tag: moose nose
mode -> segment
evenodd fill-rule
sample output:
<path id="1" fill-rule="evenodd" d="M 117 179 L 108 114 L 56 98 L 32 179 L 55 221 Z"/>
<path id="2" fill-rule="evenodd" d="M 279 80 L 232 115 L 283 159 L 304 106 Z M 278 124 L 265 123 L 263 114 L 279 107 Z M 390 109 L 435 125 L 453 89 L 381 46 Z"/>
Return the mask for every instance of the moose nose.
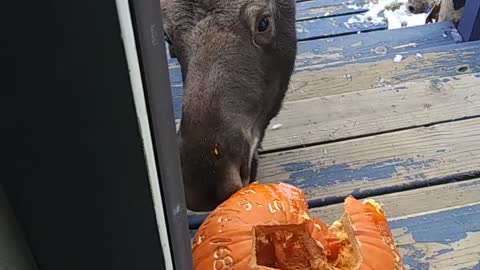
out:
<path id="1" fill-rule="evenodd" d="M 216 198 L 210 194 L 199 194 L 198 192 L 190 193 L 187 192 L 186 197 L 186 204 L 188 209 L 192 211 L 202 212 L 205 211 L 210 211 L 214 209 L 217 205 L 217 201 L 213 198 Z"/>
<path id="2" fill-rule="evenodd" d="M 202 212 L 209 211 L 213 210 L 224 201 L 230 197 L 231 195 L 239 190 L 243 187 L 242 182 L 238 181 L 234 181 L 230 180 L 219 184 L 215 189 L 186 189 L 185 199 L 187 204 L 187 208 L 192 211 Z"/>
<path id="3" fill-rule="evenodd" d="M 230 197 L 237 189 L 233 189 L 231 190 L 223 190 L 214 195 L 209 193 L 210 194 L 198 194 L 187 196 L 186 199 L 187 208 L 192 211 L 202 212 L 207 211 L 211 211 L 213 210 L 224 201 Z"/>

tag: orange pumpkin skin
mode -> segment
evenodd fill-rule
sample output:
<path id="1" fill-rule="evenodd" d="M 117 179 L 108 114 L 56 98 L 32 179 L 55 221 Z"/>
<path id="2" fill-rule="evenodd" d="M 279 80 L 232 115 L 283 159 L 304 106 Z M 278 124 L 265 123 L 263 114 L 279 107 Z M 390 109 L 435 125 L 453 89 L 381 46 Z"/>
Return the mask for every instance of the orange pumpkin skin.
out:
<path id="1" fill-rule="evenodd" d="M 362 203 L 350 196 L 345 199 L 343 217 L 329 228 L 319 220 L 308 216 L 307 204 L 302 191 L 290 185 L 282 183 L 274 184 L 263 184 L 253 183 L 237 192 L 215 209 L 200 227 L 193 241 L 193 262 L 195 270 L 236 269 L 240 270 L 247 269 L 270 270 L 274 269 L 337 270 L 341 269 L 390 270 L 402 270 L 401 258 L 395 245 L 384 214 L 380 207 L 373 202 Z"/>
<path id="2" fill-rule="evenodd" d="M 192 252 L 195 270 L 244 269 L 250 269 L 249 265 L 253 244 L 252 227 L 256 225 L 277 225 L 300 224 L 309 219 L 306 200 L 302 191 L 290 185 L 281 183 L 275 184 L 260 184 L 255 182 L 238 191 L 212 211 L 199 228 L 193 240 Z"/>
<path id="3" fill-rule="evenodd" d="M 362 203 L 350 196 L 345 199 L 344 206 L 344 211 L 343 223 L 348 223 L 354 233 L 358 255 L 361 259 L 358 269 L 364 270 L 379 269 L 393 269 L 397 270 L 404 269 L 402 265 L 402 259 L 394 242 L 393 236 L 388 226 L 388 223 L 383 211 L 379 206 L 371 202 Z"/>

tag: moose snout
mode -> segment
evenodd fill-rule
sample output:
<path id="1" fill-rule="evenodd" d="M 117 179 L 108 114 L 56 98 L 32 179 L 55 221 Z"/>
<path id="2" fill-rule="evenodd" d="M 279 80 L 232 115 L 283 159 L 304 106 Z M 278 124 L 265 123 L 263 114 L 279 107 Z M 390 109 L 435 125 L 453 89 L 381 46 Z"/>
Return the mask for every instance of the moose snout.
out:
<path id="1" fill-rule="evenodd" d="M 253 155 L 250 155 L 250 159 L 244 158 L 245 162 L 240 162 L 231 160 L 219 163 L 212 167 L 208 166 L 199 166 L 199 164 L 207 164 L 210 162 L 205 160 L 201 161 L 198 160 L 191 163 L 191 160 L 187 159 L 183 161 L 183 176 L 187 208 L 193 211 L 210 211 L 226 200 L 233 194 L 248 184 L 254 179 L 256 172 L 256 159 L 253 159 Z"/>
<path id="2" fill-rule="evenodd" d="M 415 7 L 412 5 L 408 5 L 408 9 L 411 13 L 415 13 Z"/>
<path id="3" fill-rule="evenodd" d="M 196 184 L 194 187 L 188 186 L 186 188 L 186 200 L 187 208 L 193 211 L 210 211 L 212 210 L 244 186 L 244 182 L 241 181 L 238 170 L 231 170 L 217 176 L 217 179 L 206 179 L 204 180 L 206 184 L 200 186 Z"/>
<path id="4" fill-rule="evenodd" d="M 407 9 L 413 14 L 419 14 L 425 12 L 425 11 L 429 5 L 429 0 L 409 0 L 407 4 Z"/>
<path id="5" fill-rule="evenodd" d="M 249 184 L 251 180 L 256 178 L 257 158 L 257 149 L 259 140 L 257 136 L 250 136 L 249 132 L 230 123 L 221 126 L 223 128 L 216 133 L 199 132 L 199 129 L 194 129 L 190 122 L 183 122 L 183 126 L 180 127 L 178 141 L 187 208 L 193 211 L 208 211 L 212 210 L 226 200 L 233 194 L 245 186 Z M 214 128 L 205 128 L 205 130 L 214 130 Z"/>
<path id="6" fill-rule="evenodd" d="M 211 211 L 223 201 L 223 200 L 216 196 L 211 194 L 207 195 L 204 193 L 197 191 L 191 192 L 193 193 L 186 192 L 186 200 L 187 208 L 192 211 L 204 212 L 205 211 Z"/>

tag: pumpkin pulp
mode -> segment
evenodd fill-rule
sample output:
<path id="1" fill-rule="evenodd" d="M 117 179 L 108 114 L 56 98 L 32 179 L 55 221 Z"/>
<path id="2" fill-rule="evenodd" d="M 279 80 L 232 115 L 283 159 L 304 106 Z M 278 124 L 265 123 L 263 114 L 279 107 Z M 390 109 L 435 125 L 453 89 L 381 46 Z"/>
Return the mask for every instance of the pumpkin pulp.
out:
<path id="1" fill-rule="evenodd" d="M 326 270 L 355 269 L 359 262 L 359 259 L 355 252 L 350 240 L 350 234 L 342 222 L 336 222 L 329 230 L 319 225 L 320 221 L 313 219 L 301 224 L 279 225 L 259 225 L 253 227 L 253 249 L 252 264 L 267 269 L 298 270 Z M 314 231 L 322 229 L 321 234 Z M 315 228 L 312 234 L 312 223 Z"/>

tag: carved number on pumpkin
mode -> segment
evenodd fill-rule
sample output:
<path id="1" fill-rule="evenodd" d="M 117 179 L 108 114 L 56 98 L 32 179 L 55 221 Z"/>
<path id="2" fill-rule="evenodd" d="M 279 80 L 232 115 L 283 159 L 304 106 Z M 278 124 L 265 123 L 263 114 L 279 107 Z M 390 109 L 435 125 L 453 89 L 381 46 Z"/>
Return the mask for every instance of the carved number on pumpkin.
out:
<path id="1" fill-rule="evenodd" d="M 244 207 L 246 211 L 250 211 L 252 209 L 252 205 L 248 200 L 244 199 L 238 202 L 238 204 L 239 206 Z"/>
<path id="2" fill-rule="evenodd" d="M 229 255 L 231 252 L 228 248 L 224 247 L 218 247 L 215 251 L 213 257 L 214 257 L 213 268 L 215 270 L 224 270 L 229 269 L 233 266 L 234 262 L 233 258 Z"/>
<path id="3" fill-rule="evenodd" d="M 268 203 L 268 206 L 271 213 L 273 214 L 279 211 L 285 211 L 285 207 L 284 203 L 277 200 L 274 200 L 273 203 L 271 202 Z"/>

